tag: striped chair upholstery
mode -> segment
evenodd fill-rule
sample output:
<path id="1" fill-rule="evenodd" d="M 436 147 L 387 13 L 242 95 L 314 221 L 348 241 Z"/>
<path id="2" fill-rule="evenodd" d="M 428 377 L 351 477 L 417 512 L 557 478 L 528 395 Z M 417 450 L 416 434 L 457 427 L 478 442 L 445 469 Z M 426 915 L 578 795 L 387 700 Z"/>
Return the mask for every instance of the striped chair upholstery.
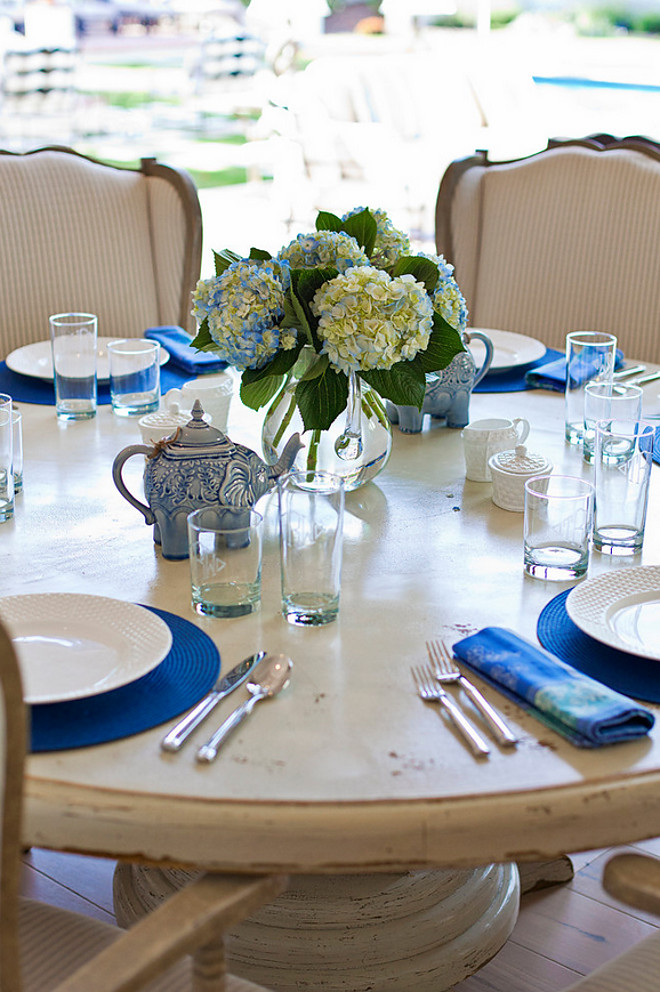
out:
<path id="1" fill-rule="evenodd" d="M 63 148 L 51 148 L 25 154 L 0 153 L 0 359 L 17 346 L 48 338 L 48 315 L 68 311 L 94 312 L 99 318 L 99 336 L 141 336 L 147 327 L 170 324 L 193 330 L 190 295 L 199 276 L 201 261 L 201 214 L 197 193 L 189 175 L 145 158 L 138 170 L 114 168 Z"/>
<path id="2" fill-rule="evenodd" d="M 283 890 L 285 879 L 278 877 L 203 876 L 127 932 L 97 920 L 31 900 L 19 899 L 21 809 L 26 738 L 26 722 L 21 681 L 13 644 L 0 625 L 0 992 L 116 992 L 119 987 L 156 992 L 190 992 L 195 973 L 195 992 L 268 992 L 262 986 L 226 975 L 222 933 Z"/>
<path id="3" fill-rule="evenodd" d="M 587 329 L 614 332 L 627 356 L 660 363 L 660 146 L 643 138 L 616 140 L 605 135 L 589 139 L 549 143 L 547 150 L 517 161 L 492 163 L 484 152 L 450 165 L 442 180 L 436 207 L 436 242 L 438 251 L 455 264 L 455 274 L 468 302 L 471 326 L 497 328 L 530 335 L 553 347 L 563 348 L 567 331 Z"/>

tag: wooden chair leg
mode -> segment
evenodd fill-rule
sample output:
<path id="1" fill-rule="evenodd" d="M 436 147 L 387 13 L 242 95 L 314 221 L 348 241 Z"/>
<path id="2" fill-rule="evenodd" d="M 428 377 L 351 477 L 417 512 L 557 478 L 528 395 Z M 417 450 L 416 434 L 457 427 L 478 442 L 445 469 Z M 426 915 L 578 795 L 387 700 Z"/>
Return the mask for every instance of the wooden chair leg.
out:
<path id="1" fill-rule="evenodd" d="M 220 937 L 215 941 L 199 948 L 193 956 L 192 981 L 192 992 L 226 992 L 226 981 L 227 969 L 224 938 Z"/>

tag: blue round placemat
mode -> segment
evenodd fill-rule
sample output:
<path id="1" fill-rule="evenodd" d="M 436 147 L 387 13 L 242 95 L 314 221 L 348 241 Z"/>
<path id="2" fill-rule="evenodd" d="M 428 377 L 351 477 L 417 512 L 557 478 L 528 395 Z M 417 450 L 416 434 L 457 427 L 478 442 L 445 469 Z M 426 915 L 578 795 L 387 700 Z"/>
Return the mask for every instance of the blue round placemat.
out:
<path id="1" fill-rule="evenodd" d="M 220 656 L 217 648 L 209 636 L 189 621 L 171 613 L 151 607 L 145 607 L 163 619 L 172 632 L 172 646 L 166 658 L 154 669 L 133 682 L 105 693 L 76 700 L 35 705 L 31 707 L 31 749 L 33 753 L 89 746 L 124 738 L 174 719 L 198 702 L 214 685 L 220 671 Z"/>
<path id="2" fill-rule="evenodd" d="M 537 625 L 537 636 L 543 647 L 573 667 L 617 691 L 640 700 L 656 703 L 660 703 L 660 662 L 624 652 L 601 643 L 581 631 L 568 615 L 565 604 L 571 590 L 567 590 L 552 599 L 541 612 Z"/>
<path id="3" fill-rule="evenodd" d="M 54 385 L 52 381 L 17 373 L 7 367 L 6 362 L 2 361 L 0 365 L 0 391 L 11 395 L 15 402 L 21 402 L 44 405 L 55 405 Z M 166 393 L 169 389 L 179 387 L 192 377 L 189 373 L 169 362 L 161 368 L 160 379 L 161 394 Z M 109 385 L 107 381 L 98 383 L 97 396 L 97 405 L 105 405 L 110 404 L 110 392 Z"/>

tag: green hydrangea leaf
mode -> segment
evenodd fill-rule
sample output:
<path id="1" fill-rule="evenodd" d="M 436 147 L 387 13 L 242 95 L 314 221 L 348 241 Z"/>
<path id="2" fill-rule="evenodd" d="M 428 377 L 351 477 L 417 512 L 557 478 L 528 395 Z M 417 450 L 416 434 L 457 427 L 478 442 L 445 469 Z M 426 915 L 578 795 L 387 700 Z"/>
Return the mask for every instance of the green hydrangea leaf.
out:
<path id="1" fill-rule="evenodd" d="M 277 352 L 271 361 L 258 369 L 248 369 L 243 372 L 242 377 L 242 383 L 248 385 L 268 377 L 278 376 L 280 377 L 287 374 L 296 362 L 302 348 L 302 344 L 298 344 L 293 349 L 283 350 Z"/>
<path id="2" fill-rule="evenodd" d="M 433 293 L 437 285 L 439 274 L 437 266 L 430 260 L 421 256 L 402 256 L 396 263 L 392 272 L 393 277 L 400 276 L 406 274 L 412 274 L 417 281 L 424 284 L 429 295 Z"/>
<path id="3" fill-rule="evenodd" d="M 330 212 L 324 211 L 320 211 L 316 219 L 316 230 L 318 231 L 327 230 L 325 231 L 341 232 L 343 229 L 343 225 L 341 219 L 336 215 Z"/>
<path id="4" fill-rule="evenodd" d="M 352 215 L 342 222 L 342 227 L 344 231 L 355 239 L 369 257 L 372 255 L 377 234 L 377 225 L 375 219 L 369 210 L 365 209 L 356 214 Z"/>
<path id="5" fill-rule="evenodd" d="M 361 372 L 360 376 L 383 397 L 398 405 L 414 406 L 421 410 L 423 404 L 426 387 L 426 378 L 423 370 L 417 360 L 418 355 L 415 360 L 398 362 L 388 370 L 375 370 L 367 372 Z"/>
<path id="6" fill-rule="evenodd" d="M 233 263 L 241 260 L 241 256 L 237 254 L 229 249 L 224 249 L 219 252 L 213 252 L 215 263 L 215 270 L 216 276 L 220 276 Z"/>
<path id="7" fill-rule="evenodd" d="M 315 379 L 326 373 L 329 363 L 328 355 L 319 355 L 308 367 L 304 373 L 300 378 L 300 381 L 306 381 Z"/>
<path id="8" fill-rule="evenodd" d="M 288 294 L 291 300 L 297 318 L 300 322 L 299 326 L 305 331 L 309 342 L 316 352 L 320 351 L 321 344 L 316 333 L 318 323 L 317 319 L 312 312 L 310 304 L 316 292 L 327 280 L 335 277 L 339 273 L 334 267 L 325 269 L 292 269 L 291 274 L 291 287 Z"/>
<path id="9" fill-rule="evenodd" d="M 251 381 L 246 381 L 246 373 L 253 370 L 247 370 L 243 374 L 240 390 L 240 397 L 242 402 L 251 409 L 257 410 L 269 402 L 276 394 L 282 386 L 285 380 L 284 376 L 271 375 Z"/>
<path id="10" fill-rule="evenodd" d="M 306 430 L 327 430 L 346 407 L 348 395 L 348 378 L 343 372 L 337 372 L 327 367 L 325 371 L 315 378 L 301 380 L 296 388 L 296 400 Z"/>
<path id="11" fill-rule="evenodd" d="M 446 368 L 454 357 L 465 349 L 460 333 L 449 324 L 440 314 L 436 312 L 433 319 L 433 328 L 426 351 L 422 353 L 418 353 L 415 360 L 420 364 L 425 374 Z"/>
<path id="12" fill-rule="evenodd" d="M 198 351 L 218 351 L 218 344 L 212 337 L 209 329 L 208 318 L 204 318 L 198 329 L 198 333 L 191 342 L 191 346 Z"/>
<path id="13" fill-rule="evenodd" d="M 254 260 L 263 261 L 272 260 L 272 255 L 268 251 L 258 248 L 252 247 L 249 254 L 249 258 Z"/>

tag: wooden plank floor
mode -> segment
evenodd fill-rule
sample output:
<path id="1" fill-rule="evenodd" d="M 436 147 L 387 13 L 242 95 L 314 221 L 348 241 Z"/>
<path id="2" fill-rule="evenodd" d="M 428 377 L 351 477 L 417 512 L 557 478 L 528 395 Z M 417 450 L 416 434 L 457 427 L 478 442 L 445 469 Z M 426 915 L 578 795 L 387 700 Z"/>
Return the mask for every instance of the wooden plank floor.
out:
<path id="1" fill-rule="evenodd" d="M 455 987 L 455 992 L 559 992 L 574 981 L 635 943 L 660 926 L 660 919 L 623 905 L 605 892 L 600 883 L 604 864 L 615 850 L 571 854 L 576 874 L 571 882 L 527 894 L 523 897 L 519 919 L 510 939 L 498 955 L 479 972 Z M 61 907 L 68 908 L 105 921 L 113 921 L 112 894 L 113 861 L 32 849 L 23 856 L 23 894 Z M 637 850 L 660 857 L 660 837 L 615 851 Z"/>

